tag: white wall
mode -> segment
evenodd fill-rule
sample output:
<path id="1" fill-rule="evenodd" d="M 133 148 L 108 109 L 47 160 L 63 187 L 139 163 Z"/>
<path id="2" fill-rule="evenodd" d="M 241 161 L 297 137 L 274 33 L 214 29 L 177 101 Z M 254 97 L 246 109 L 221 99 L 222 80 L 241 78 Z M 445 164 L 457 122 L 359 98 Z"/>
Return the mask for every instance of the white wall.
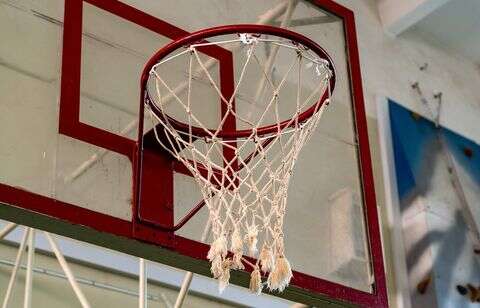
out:
<path id="1" fill-rule="evenodd" d="M 416 94 L 410 88 L 411 82 L 418 81 L 423 85 L 425 94 L 430 98 L 434 92 L 439 91 L 443 92 L 444 101 L 441 119 L 442 125 L 466 136 L 480 143 L 480 129 L 475 125 L 480 113 L 480 73 L 472 62 L 460 56 L 448 52 L 439 47 L 436 42 L 430 42 L 428 37 L 424 37 L 413 29 L 404 33 L 395 39 L 385 35 L 379 16 L 377 6 L 377 0 L 339 0 L 339 2 L 355 12 L 356 22 L 364 89 L 368 115 L 376 117 L 375 96 L 380 95 L 387 96 L 421 114 L 425 113 Z M 421 72 L 418 67 L 426 63 L 430 63 L 427 71 Z"/>
<path id="2" fill-rule="evenodd" d="M 401 1 L 393 0 L 378 0 L 378 6 L 383 26 L 388 33 L 394 36 L 398 35 L 435 10 L 442 6 L 450 0 L 405 0 Z"/>

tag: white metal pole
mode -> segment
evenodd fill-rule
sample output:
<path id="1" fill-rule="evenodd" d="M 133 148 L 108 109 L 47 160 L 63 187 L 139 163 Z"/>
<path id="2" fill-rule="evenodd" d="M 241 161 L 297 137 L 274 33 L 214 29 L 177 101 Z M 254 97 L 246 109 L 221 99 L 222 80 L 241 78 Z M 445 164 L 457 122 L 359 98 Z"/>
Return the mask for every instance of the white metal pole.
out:
<path id="1" fill-rule="evenodd" d="M 3 303 L 2 308 L 7 308 L 9 299 L 15 283 L 16 277 L 20 263 L 22 258 L 26 243 L 28 234 L 29 234 L 29 229 L 25 227 L 25 231 L 19 248 L 17 254 L 14 267 L 12 271 L 7 289 L 6 293 L 5 294 Z"/>
<path id="2" fill-rule="evenodd" d="M 143 258 L 139 258 L 139 308 L 146 308 L 147 306 L 147 283 L 146 266 L 146 262 Z"/>
<path id="3" fill-rule="evenodd" d="M 174 308 L 178 308 L 182 307 L 184 300 L 187 294 L 193 277 L 193 273 L 191 272 L 187 272 L 184 277 L 181 287 L 181 288 L 177 297 Z"/>
<path id="4" fill-rule="evenodd" d="M 262 14 L 262 15 L 258 16 L 257 24 L 267 24 L 271 23 L 285 12 L 287 8 L 289 1 L 287 0 L 285 1 L 278 4 L 278 5 Z"/>
<path id="5" fill-rule="evenodd" d="M 0 240 L 7 236 L 10 233 L 17 227 L 17 224 L 13 223 L 8 223 L 0 232 Z"/>
<path id="6" fill-rule="evenodd" d="M 69 266 L 59 248 L 55 240 L 48 232 L 44 232 L 45 235 L 53 251 L 69 282 L 83 308 L 89 308 L 91 307 L 77 283 L 73 274 Z"/>
<path id="7" fill-rule="evenodd" d="M 304 304 L 298 303 L 296 303 L 292 305 L 291 304 L 290 308 L 307 308 L 310 307 Z"/>
<path id="8" fill-rule="evenodd" d="M 27 265 L 26 278 L 25 283 L 24 304 L 24 308 L 30 308 L 31 306 L 32 291 L 33 275 L 33 268 L 35 249 L 35 229 L 29 228 L 28 246 Z"/>
<path id="9" fill-rule="evenodd" d="M 193 277 L 193 273 L 191 272 L 187 272 L 184 277 L 180 290 L 175 303 L 174 308 L 181 308 L 183 304 L 185 298 L 187 294 Z M 209 219 L 206 225 L 202 234 L 201 239 L 202 242 L 206 240 L 209 234 L 211 227 L 211 222 Z"/>

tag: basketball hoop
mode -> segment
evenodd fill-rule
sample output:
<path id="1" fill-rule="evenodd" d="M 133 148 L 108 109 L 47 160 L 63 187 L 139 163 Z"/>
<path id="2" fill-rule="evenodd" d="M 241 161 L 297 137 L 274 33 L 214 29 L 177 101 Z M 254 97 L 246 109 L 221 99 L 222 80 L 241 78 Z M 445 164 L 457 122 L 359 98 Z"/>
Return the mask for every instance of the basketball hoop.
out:
<path id="1" fill-rule="evenodd" d="M 285 253 L 283 226 L 286 209 L 288 186 L 298 155 L 316 128 L 325 109 L 330 101 L 335 82 L 334 66 L 328 54 L 313 41 L 297 33 L 276 27 L 255 25 L 230 25 L 199 31 L 177 40 L 164 47 L 152 57 L 145 68 L 142 83 L 142 100 L 152 121 L 152 128 L 160 146 L 189 170 L 199 187 L 208 209 L 213 238 L 207 258 L 211 263 L 211 272 L 219 281 L 221 291 L 228 285 L 231 269 L 244 269 L 246 265 L 251 269 L 250 289 L 259 294 L 265 284 L 270 290 L 283 291 L 293 275 Z M 240 57 L 236 60 L 238 79 L 227 96 L 202 58 L 201 52 L 214 46 L 232 50 L 241 50 Z M 199 80 L 199 74 L 205 79 L 204 83 L 219 99 L 222 111 L 219 121 L 213 126 L 195 111 L 194 104 L 207 103 L 208 99 L 192 95 L 195 80 Z M 186 63 L 187 79 L 180 86 L 169 83 L 162 67 L 184 58 Z M 290 62 L 278 64 L 284 71 L 278 80 L 274 80 L 278 74 L 272 72 L 272 62 L 276 56 L 262 57 L 258 50 L 280 49 L 284 51 L 282 59 L 288 58 Z M 252 84 L 247 72 L 254 65 L 262 82 Z M 295 86 L 295 98 L 283 103 L 281 96 L 292 95 L 293 89 L 285 93 L 286 84 Z M 248 104 L 241 93 L 259 93 Z M 303 86 L 304 79 L 314 85 L 305 90 Z M 254 263 L 243 255 L 255 258 Z M 179 95 L 181 89 L 186 95 Z"/>

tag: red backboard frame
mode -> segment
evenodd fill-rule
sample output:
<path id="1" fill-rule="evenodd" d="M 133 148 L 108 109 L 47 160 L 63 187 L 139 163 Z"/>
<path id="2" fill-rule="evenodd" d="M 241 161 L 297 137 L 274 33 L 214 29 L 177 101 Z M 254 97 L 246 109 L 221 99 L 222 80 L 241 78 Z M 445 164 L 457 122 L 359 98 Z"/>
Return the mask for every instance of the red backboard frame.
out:
<path id="1" fill-rule="evenodd" d="M 132 205 L 133 221 L 126 221 L 0 183 L 0 202 L 6 204 L 0 206 L 0 216 L 5 218 L 101 245 L 110 246 L 103 240 L 107 233 L 120 240 L 120 244 L 111 243 L 110 247 L 171 265 L 177 265 L 173 259 L 181 256 L 187 258 L 182 268 L 207 274 L 209 266 L 205 259 L 208 249 L 207 245 L 175 235 L 174 231 L 163 231 L 141 218 L 136 203 Z M 371 307 L 388 307 L 382 247 L 369 146 L 354 15 L 352 11 L 330 0 L 317 0 L 311 2 L 324 10 L 339 17 L 343 20 L 347 45 L 355 124 L 359 143 L 359 158 L 372 267 L 375 281 L 372 293 L 364 292 L 319 278 L 295 272 L 290 287 L 280 296 L 315 305 L 320 301 L 336 302 Z M 65 0 L 65 9 L 61 79 L 59 133 L 109 150 L 125 156 L 132 162 L 132 168 L 137 168 L 137 142 L 93 126 L 80 122 L 80 92 L 83 9 L 84 3 L 88 3 L 168 38 L 176 39 L 189 33 L 181 29 L 116 0 Z M 227 51 L 218 55 L 220 64 L 229 74 L 231 55 Z M 78 226 L 85 231 L 83 235 L 78 232 L 67 231 L 58 226 L 64 226 L 58 219 L 70 226 Z M 242 284 L 246 283 L 246 275 L 238 274 L 233 280 Z M 182 171 L 169 162 L 158 162 L 168 164 L 168 169 L 159 169 Z M 47 223 L 42 223 L 44 215 L 54 217 Z M 145 249 L 133 249 L 141 243 Z M 173 202 L 166 193 L 166 202 Z M 164 248 L 166 252 L 159 252 L 159 246 Z M 98 236 L 91 239 L 88 234 Z M 29 219 L 23 219 L 20 214 Z M 51 224 L 57 222 L 57 227 Z M 132 247 L 126 247 L 127 243 Z"/>

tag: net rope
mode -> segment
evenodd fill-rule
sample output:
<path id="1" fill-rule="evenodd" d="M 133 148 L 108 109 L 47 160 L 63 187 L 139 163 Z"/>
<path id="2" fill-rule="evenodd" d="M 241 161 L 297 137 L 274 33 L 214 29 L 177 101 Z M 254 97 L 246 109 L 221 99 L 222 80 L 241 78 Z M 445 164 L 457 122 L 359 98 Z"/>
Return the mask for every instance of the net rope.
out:
<path id="1" fill-rule="evenodd" d="M 211 263 L 212 276 L 219 280 L 219 287 L 222 291 L 228 284 L 231 269 L 244 269 L 246 265 L 252 267 L 250 289 L 259 294 L 265 285 L 271 290 L 282 291 L 288 284 L 292 276 L 291 266 L 285 255 L 283 224 L 285 218 L 289 183 L 301 149 L 312 135 L 331 97 L 330 86 L 331 70 L 327 61 L 312 53 L 302 45 L 285 40 L 264 38 L 260 35 L 240 34 L 238 39 L 192 44 L 183 51 L 156 64 L 149 73 L 155 87 L 148 93 L 152 102 L 166 115 L 168 103 L 178 104 L 185 115 L 188 129 L 179 130 L 169 117 L 157 115 L 146 103 L 146 109 L 151 119 L 156 139 L 163 148 L 186 167 L 195 179 L 208 210 L 213 236 L 207 258 Z M 198 48 L 212 44 L 220 45 L 233 43 L 242 44 L 247 52 L 230 99 L 225 97 L 201 58 Z M 266 109 L 253 121 L 251 115 L 255 113 L 252 106 L 245 116 L 235 110 L 234 102 L 245 79 L 247 68 L 251 65 L 257 65 L 272 96 L 262 101 Z M 226 107 L 216 129 L 210 129 L 192 110 L 192 83 L 198 73 L 203 75 Z M 295 50 L 295 55 L 279 82 L 275 83 L 260 56 L 255 55 L 260 43 Z M 167 82 L 160 69 L 161 65 L 181 56 L 188 57 L 186 96 L 183 100 Z M 279 110 L 279 94 L 292 75 L 296 83 L 295 111 L 287 122 L 282 122 Z M 219 136 L 227 120 L 233 118 L 238 123 L 251 129 L 249 136 L 238 138 L 223 138 Z M 314 70 L 315 86 L 308 95 L 302 95 L 303 66 Z M 274 119 L 275 130 L 267 134 L 258 133 L 268 117 Z M 312 116 L 302 121 L 298 120 L 303 109 L 316 105 Z M 316 104 L 325 92 L 329 96 L 323 104 Z M 203 136 L 196 136 L 194 127 L 200 128 Z M 256 259 L 249 259 L 244 256 L 249 256 Z"/>

